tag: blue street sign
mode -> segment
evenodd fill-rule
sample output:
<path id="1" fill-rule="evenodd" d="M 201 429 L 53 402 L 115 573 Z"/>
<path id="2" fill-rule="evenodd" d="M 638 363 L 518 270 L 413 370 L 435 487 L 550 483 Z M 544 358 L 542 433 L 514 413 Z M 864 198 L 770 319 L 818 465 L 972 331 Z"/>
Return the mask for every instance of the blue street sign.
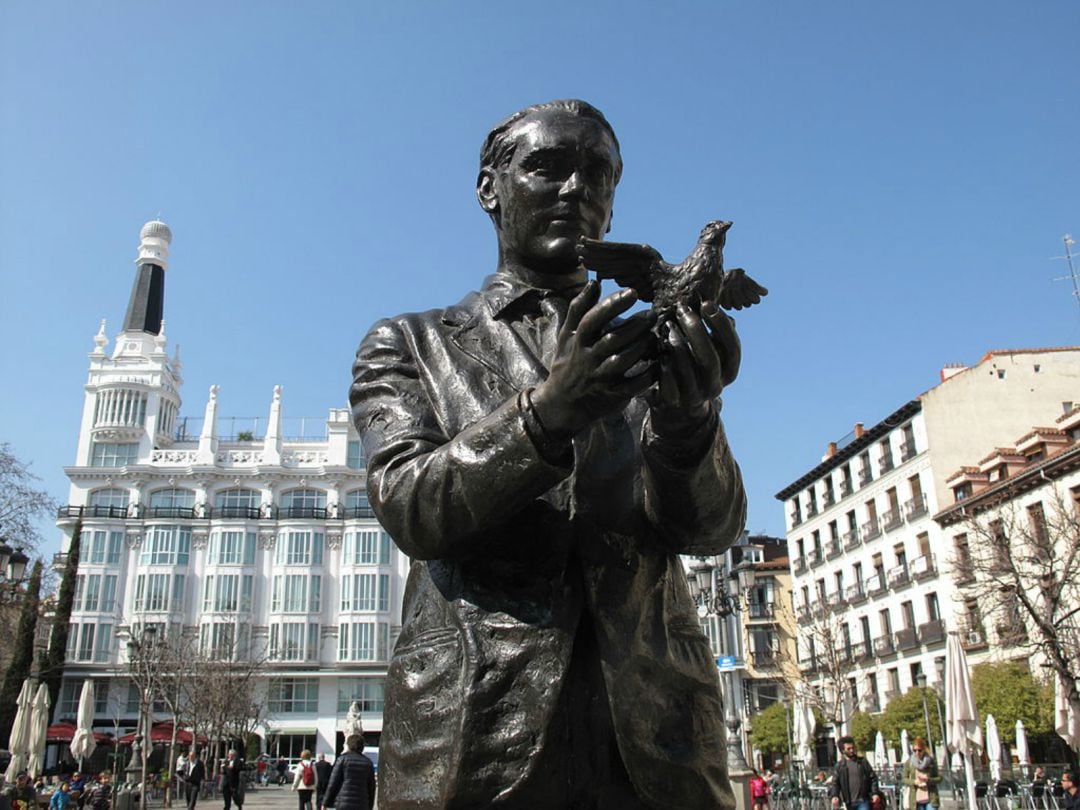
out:
<path id="1" fill-rule="evenodd" d="M 721 656 L 717 658 L 717 665 L 719 670 L 725 672 L 730 671 L 734 671 L 736 667 L 736 660 L 734 656 Z"/>

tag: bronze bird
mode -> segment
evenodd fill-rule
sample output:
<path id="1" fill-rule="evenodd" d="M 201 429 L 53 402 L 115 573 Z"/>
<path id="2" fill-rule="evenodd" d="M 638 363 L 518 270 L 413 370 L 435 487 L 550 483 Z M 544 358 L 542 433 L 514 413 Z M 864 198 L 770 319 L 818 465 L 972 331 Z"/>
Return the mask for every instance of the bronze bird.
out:
<path id="1" fill-rule="evenodd" d="M 685 302 L 696 308 L 704 301 L 712 301 L 725 310 L 738 310 L 758 303 L 769 291 L 757 283 L 740 268 L 723 271 L 723 253 L 727 232 L 733 223 L 729 221 L 712 221 L 705 225 L 694 249 L 682 263 L 674 265 L 666 262 L 657 250 L 646 244 L 615 243 L 583 237 L 578 241 L 577 252 L 581 265 L 594 271 L 600 279 L 612 279 L 621 286 L 634 289 L 641 300 L 648 302 L 663 316 L 669 315 L 679 301 Z"/>

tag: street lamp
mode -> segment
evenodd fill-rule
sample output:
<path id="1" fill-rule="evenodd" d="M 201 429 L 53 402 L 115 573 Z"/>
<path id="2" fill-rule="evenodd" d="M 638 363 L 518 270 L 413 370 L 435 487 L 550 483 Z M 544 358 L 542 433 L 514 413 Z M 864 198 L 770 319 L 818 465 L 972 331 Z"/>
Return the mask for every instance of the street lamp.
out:
<path id="1" fill-rule="evenodd" d="M 934 746 L 930 729 L 930 725 L 926 695 L 927 681 L 926 675 L 921 671 L 915 677 L 915 681 L 921 692 L 923 710 L 927 741 L 931 748 L 932 754 L 936 757 L 936 749 Z"/>
<path id="2" fill-rule="evenodd" d="M 17 600 L 19 596 L 19 587 L 25 583 L 26 568 L 29 558 L 21 549 L 12 548 L 6 541 L 0 539 L 0 587 L 0 601 Z"/>

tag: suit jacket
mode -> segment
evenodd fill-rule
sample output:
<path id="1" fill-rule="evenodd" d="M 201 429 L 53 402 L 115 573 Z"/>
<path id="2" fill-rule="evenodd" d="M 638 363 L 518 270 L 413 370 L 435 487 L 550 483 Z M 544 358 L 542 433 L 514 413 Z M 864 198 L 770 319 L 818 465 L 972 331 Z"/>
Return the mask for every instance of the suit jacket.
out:
<path id="1" fill-rule="evenodd" d="M 192 786 L 199 787 L 205 778 L 205 765 L 201 759 L 198 759 L 193 762 L 189 762 L 185 781 Z"/>
<path id="2" fill-rule="evenodd" d="M 406 590 L 401 631 L 388 672 L 384 728 L 380 743 L 381 804 L 383 808 L 514 806 L 515 790 L 534 778 L 569 662 L 578 621 L 586 611 L 595 630 L 619 750 L 635 789 L 644 802 L 664 808 L 732 807 L 716 668 L 676 554 L 716 554 L 736 540 L 745 521 L 745 494 L 717 417 L 675 436 L 655 431 L 646 405 L 638 399 L 573 438 L 573 458 L 564 464 L 545 460 L 529 436 L 518 393 L 544 380 L 547 370 L 506 319 L 521 288 L 513 278 L 497 274 L 453 308 L 391 318 L 375 325 L 358 350 L 349 402 L 368 457 L 368 491 L 373 509 L 400 549 L 413 559 Z"/>

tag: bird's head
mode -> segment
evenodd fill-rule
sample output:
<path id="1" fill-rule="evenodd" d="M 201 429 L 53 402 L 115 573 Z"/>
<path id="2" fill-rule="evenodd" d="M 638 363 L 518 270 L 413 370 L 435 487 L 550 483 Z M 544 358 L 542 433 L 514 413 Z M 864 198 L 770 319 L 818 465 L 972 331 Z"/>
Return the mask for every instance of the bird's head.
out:
<path id="1" fill-rule="evenodd" d="M 725 236 L 732 225 L 732 221 L 724 221 L 716 220 L 706 224 L 702 230 L 698 241 L 703 244 L 719 247 L 724 246 Z"/>

